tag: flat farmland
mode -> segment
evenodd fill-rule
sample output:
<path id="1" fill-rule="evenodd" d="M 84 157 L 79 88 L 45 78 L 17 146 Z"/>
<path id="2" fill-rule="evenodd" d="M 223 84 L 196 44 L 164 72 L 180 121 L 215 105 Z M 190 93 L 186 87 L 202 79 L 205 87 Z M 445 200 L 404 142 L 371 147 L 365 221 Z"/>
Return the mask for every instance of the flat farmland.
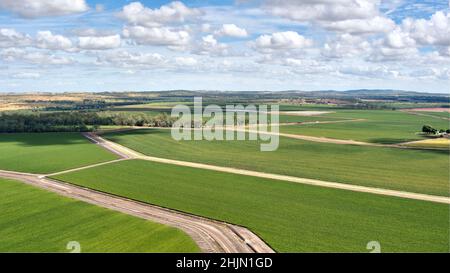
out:
<path id="1" fill-rule="evenodd" d="M 314 179 L 413 192 L 449 196 L 449 151 L 435 151 L 341 145 L 313 142 L 281 137 L 278 150 L 271 152 L 260 152 L 260 141 L 175 141 L 171 136 L 170 130 L 149 129 L 144 130 L 110 133 L 103 136 L 108 139 L 150 156 L 216 165 Z"/>
<path id="2" fill-rule="evenodd" d="M 423 125 L 430 125 L 439 129 L 449 129 L 449 121 L 431 117 L 414 115 L 398 111 L 379 111 L 351 110 L 341 110 L 334 113 L 326 114 L 319 117 L 324 118 L 347 119 L 366 119 L 362 121 L 338 123 L 322 124 L 290 125 L 280 127 L 280 132 L 284 133 L 333 138 L 338 139 L 348 139 L 374 143 L 391 144 L 424 139 L 424 137 L 418 134 L 421 130 Z"/>
<path id="3" fill-rule="evenodd" d="M 79 133 L 18 133 L 16 134 L 0 134 L 0 169 L 5 170 L 35 173 L 50 173 L 112 160 L 117 159 L 117 156 L 91 143 Z"/>
<path id="4" fill-rule="evenodd" d="M 369 241 L 379 241 L 383 252 L 449 252 L 448 231 L 449 227 L 448 216 L 449 210 L 448 205 L 318 187 L 286 182 L 177 166 L 138 160 L 120 162 L 57 176 L 54 178 L 78 185 L 190 213 L 245 226 L 260 236 L 279 252 L 368 252 L 366 246 Z"/>
<path id="5" fill-rule="evenodd" d="M 404 145 L 406 145 L 412 147 L 416 147 L 433 148 L 450 149 L 450 139 L 446 138 L 436 138 L 434 139 L 430 139 L 412 142 Z"/>
<path id="6" fill-rule="evenodd" d="M 81 252 L 198 252 L 199 249 L 189 236 L 179 230 L 155 223 L 64 197 L 11 180 L 0 179 L 0 252 L 70 252 L 66 248 L 68 242 L 75 241 L 81 243 Z"/>
<path id="7" fill-rule="evenodd" d="M 433 112 L 427 111 L 429 112 L 413 112 L 421 115 L 426 114 L 424 115 L 434 116 L 440 118 L 445 118 L 450 119 L 450 112 Z"/>

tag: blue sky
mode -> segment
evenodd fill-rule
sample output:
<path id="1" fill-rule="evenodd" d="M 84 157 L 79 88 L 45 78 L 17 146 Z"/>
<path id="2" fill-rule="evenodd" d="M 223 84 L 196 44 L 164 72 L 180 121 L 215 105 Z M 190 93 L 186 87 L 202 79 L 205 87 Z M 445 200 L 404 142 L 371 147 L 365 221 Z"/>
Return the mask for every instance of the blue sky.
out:
<path id="1" fill-rule="evenodd" d="M 0 92 L 49 91 L 55 92 L 72 91 L 108 91 L 189 89 L 196 90 L 313 90 L 330 89 L 343 90 L 362 88 L 412 90 L 430 92 L 450 92 L 450 24 L 449 1 L 373 0 L 302 0 L 162 1 L 38 0 L 0 0 Z"/>

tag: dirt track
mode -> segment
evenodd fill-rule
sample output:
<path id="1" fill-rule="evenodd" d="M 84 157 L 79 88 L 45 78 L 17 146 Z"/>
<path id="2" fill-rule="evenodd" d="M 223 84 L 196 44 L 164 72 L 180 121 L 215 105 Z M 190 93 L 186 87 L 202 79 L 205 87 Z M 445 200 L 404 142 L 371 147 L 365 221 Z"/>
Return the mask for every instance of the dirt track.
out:
<path id="1" fill-rule="evenodd" d="M 72 198 L 103 207 L 145 219 L 181 229 L 193 238 L 203 252 L 224 253 L 271 253 L 275 252 L 269 246 L 253 233 L 245 228 L 184 213 L 151 205 L 112 195 L 53 180 L 48 178 L 37 175 L 5 171 L 0 171 L 0 177 L 18 180 L 31 185 L 35 186 Z"/>
<path id="2" fill-rule="evenodd" d="M 332 188 L 361 192 L 390 196 L 440 203 L 450 204 L 450 198 L 448 197 L 423 194 L 393 190 L 355 185 L 311 179 L 282 175 L 261 172 L 238 169 L 234 168 L 217 166 L 199 163 L 189 162 L 155 157 L 147 156 L 121 145 L 107 140 L 92 133 L 87 133 L 84 135 L 94 142 L 104 147 L 106 146 L 127 155 L 132 158 L 182 166 L 211 170 L 229 173 L 251 176 L 271 179 L 291 182 L 310 185 Z"/>
<path id="3" fill-rule="evenodd" d="M 273 135 L 277 135 L 281 136 L 295 139 L 299 139 L 308 141 L 334 144 L 349 145 L 372 146 L 377 147 L 395 147 L 396 145 L 379 144 L 350 140 L 337 139 L 322 137 L 318 137 L 303 135 L 294 134 L 280 133 L 268 132 L 264 132 L 264 134 Z M 247 132 L 252 133 L 260 133 L 256 130 L 247 130 Z M 246 131 L 246 129 L 236 129 L 234 130 L 241 131 Z"/>

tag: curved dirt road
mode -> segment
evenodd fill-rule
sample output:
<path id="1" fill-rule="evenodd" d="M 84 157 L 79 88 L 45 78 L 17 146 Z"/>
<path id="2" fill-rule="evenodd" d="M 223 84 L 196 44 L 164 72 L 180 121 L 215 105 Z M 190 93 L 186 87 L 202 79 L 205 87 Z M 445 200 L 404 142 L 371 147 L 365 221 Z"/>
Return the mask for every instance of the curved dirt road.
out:
<path id="1" fill-rule="evenodd" d="M 174 227 L 181 229 L 194 239 L 203 252 L 222 253 L 272 253 L 274 252 L 268 245 L 252 232 L 245 228 L 184 213 L 124 198 L 58 181 L 34 174 L 20 173 L 0 170 L 0 177 L 16 180 L 57 193 L 61 195 L 76 199 L 99 206 Z"/>
<path id="2" fill-rule="evenodd" d="M 409 192 L 394 190 L 349 184 L 312 179 L 283 175 L 246 170 L 229 167 L 225 167 L 206 164 L 168 159 L 149 156 L 144 155 L 138 152 L 114 142 L 105 139 L 93 133 L 85 133 L 84 135 L 92 141 L 101 146 L 106 147 L 127 155 L 130 158 L 140 159 L 150 161 L 176 165 L 216 171 L 237 174 L 257 177 L 303 184 L 332 188 L 383 195 L 411 199 L 434 202 L 439 203 L 450 204 L 450 198 L 448 197 Z"/>

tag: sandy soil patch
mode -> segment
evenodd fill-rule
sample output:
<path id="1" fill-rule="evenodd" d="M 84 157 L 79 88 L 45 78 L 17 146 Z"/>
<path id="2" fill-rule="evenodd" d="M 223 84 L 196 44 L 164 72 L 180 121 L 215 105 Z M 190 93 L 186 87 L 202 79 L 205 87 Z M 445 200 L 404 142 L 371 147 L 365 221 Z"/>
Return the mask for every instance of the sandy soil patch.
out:
<path id="1" fill-rule="evenodd" d="M 446 149 L 450 149 L 450 139 L 448 138 L 442 137 L 444 138 L 439 138 L 429 139 L 411 142 L 405 143 L 403 145 L 412 147 L 416 147 L 435 148 Z"/>
<path id="2" fill-rule="evenodd" d="M 428 112 L 449 112 L 450 114 L 450 108 L 414 108 L 412 109 L 406 109 L 409 111 Z"/>

